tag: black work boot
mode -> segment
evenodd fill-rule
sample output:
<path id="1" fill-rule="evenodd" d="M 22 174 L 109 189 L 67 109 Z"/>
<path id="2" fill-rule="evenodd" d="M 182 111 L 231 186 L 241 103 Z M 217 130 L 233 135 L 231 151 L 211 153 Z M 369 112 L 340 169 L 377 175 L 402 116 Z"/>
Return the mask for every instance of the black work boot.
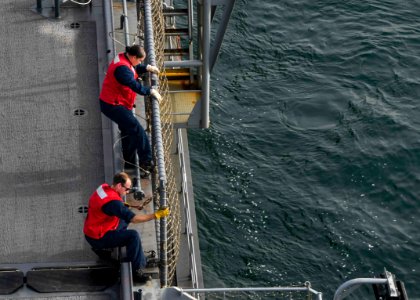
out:
<path id="1" fill-rule="evenodd" d="M 149 275 L 143 274 L 143 272 L 139 269 L 133 272 L 133 282 L 138 283 L 144 283 L 152 279 L 151 278 Z"/>
<path id="2" fill-rule="evenodd" d="M 159 266 L 159 259 L 157 258 L 149 258 L 151 259 L 147 259 L 146 269 L 147 268 L 155 268 Z"/>

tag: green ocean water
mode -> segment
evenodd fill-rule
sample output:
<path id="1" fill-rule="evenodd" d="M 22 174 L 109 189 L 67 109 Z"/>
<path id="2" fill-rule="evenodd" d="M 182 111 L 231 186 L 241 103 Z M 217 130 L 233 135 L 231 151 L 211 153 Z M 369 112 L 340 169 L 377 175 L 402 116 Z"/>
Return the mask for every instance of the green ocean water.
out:
<path id="1" fill-rule="evenodd" d="M 217 64 L 212 73 L 211 98 L 211 128 L 204 130 L 189 130 L 190 151 L 205 287 L 288 286 L 310 281 L 314 289 L 324 293 L 324 299 L 331 299 L 336 288 L 344 281 L 359 277 L 372 277 L 387 269 L 404 282 L 410 299 L 420 299 L 417 284 L 420 280 L 420 223 L 418 215 L 420 204 L 420 1 L 353 1 L 275 0 L 259 1 L 237 0 Z M 373 292 L 363 289 L 351 299 L 372 299 Z"/>

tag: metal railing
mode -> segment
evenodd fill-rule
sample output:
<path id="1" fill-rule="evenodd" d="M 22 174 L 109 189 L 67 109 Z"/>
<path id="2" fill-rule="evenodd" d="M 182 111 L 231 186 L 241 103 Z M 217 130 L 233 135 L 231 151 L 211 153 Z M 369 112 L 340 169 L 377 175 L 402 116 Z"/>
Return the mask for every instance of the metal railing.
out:
<path id="1" fill-rule="evenodd" d="M 336 291 L 333 299 L 336 300 L 340 300 L 351 294 L 354 290 L 358 288 L 362 285 L 367 284 L 371 285 L 372 284 L 385 284 L 387 283 L 387 279 L 379 278 L 356 278 L 358 279 L 353 279 L 346 282 L 341 285 Z"/>
<path id="2" fill-rule="evenodd" d="M 395 275 L 385 269 L 384 268 L 384 273 L 379 276 L 382 278 L 358 278 L 346 281 L 337 289 L 334 295 L 334 300 L 341 300 L 354 292 L 357 289 L 363 285 L 371 285 L 374 287 L 382 286 L 385 287 L 383 295 L 376 295 L 379 290 L 375 292 L 376 299 L 397 299 L 404 300 L 408 299 L 405 289 L 404 284 L 396 280 Z"/>
<path id="3" fill-rule="evenodd" d="M 162 293 L 162 300 L 182 300 L 187 299 L 192 300 L 197 299 L 201 295 L 213 295 L 212 299 L 238 299 L 238 293 L 247 293 L 248 296 L 241 295 L 240 299 L 246 299 L 250 298 L 255 299 L 251 294 L 262 293 L 270 293 L 272 294 L 261 299 L 274 297 L 274 299 L 279 299 L 279 297 L 290 297 L 291 300 L 298 293 L 306 293 L 306 299 L 311 299 L 322 300 L 322 293 L 312 289 L 310 283 L 306 282 L 304 287 L 259 287 L 237 288 L 229 288 L 183 289 L 175 287 L 165 288 Z M 334 295 L 334 300 L 341 300 L 352 294 L 355 290 L 363 285 L 373 285 L 375 293 L 375 299 L 395 299 L 408 300 L 407 294 L 403 283 L 396 280 L 395 275 L 385 270 L 384 274 L 379 275 L 383 278 L 359 278 L 348 280 L 338 287 Z M 294 293 L 289 295 L 281 295 L 281 293 L 288 293 Z"/>
<path id="4" fill-rule="evenodd" d="M 161 0 L 140 0 L 138 15 L 139 36 L 144 33 L 146 49 L 149 57 L 155 58 L 150 64 L 154 64 L 162 71 L 159 75 L 159 83 L 156 75 L 152 75 L 151 86 L 158 87 L 160 93 L 164 99 L 157 108 L 156 102 L 146 106 L 146 115 L 151 117 L 154 156 L 157 162 L 159 179 L 157 180 L 154 175 L 152 184 L 155 191 L 160 193 L 154 194 L 155 203 L 160 206 L 167 205 L 170 209 L 170 215 L 165 219 L 166 224 L 161 223 L 158 227 L 157 238 L 160 245 L 159 256 L 163 250 L 166 256 L 164 275 L 165 279 L 161 281 L 161 286 L 172 285 L 175 281 L 176 271 L 176 267 L 179 255 L 181 234 L 181 221 L 177 179 L 179 175 L 177 166 L 178 162 L 173 160 L 175 137 L 176 133 L 174 129 L 172 113 L 174 108 L 170 99 L 168 82 L 164 68 L 165 30 L 165 25 Z M 153 45 L 154 51 L 150 53 L 151 41 L 146 41 L 153 35 Z M 160 119 L 160 130 L 158 129 L 156 121 Z M 154 138 L 161 138 L 161 143 Z M 148 23 L 148 28 L 142 25 Z M 167 233 L 161 233 L 163 229 Z M 166 173 L 161 173 L 163 169 Z M 149 11 L 148 6 L 151 6 Z M 166 226 L 165 229 L 161 226 Z"/>
<path id="5" fill-rule="evenodd" d="M 312 289 L 309 282 L 306 282 L 304 287 L 260 287 L 238 288 L 223 288 L 189 289 L 183 289 L 175 287 L 167 288 L 163 289 L 161 300 L 170 300 L 197 299 L 197 294 L 209 295 L 210 294 L 217 294 L 223 297 L 224 300 L 227 296 L 231 299 L 235 299 L 235 294 L 242 293 L 277 293 L 278 295 L 281 293 L 294 293 L 301 292 L 306 293 L 306 297 L 310 300 L 312 295 L 317 300 L 322 300 L 322 293 Z"/>
<path id="6" fill-rule="evenodd" d="M 159 181 L 160 207 L 167 207 L 166 182 L 167 184 L 165 167 L 164 150 L 163 144 L 159 102 L 156 98 L 152 97 L 152 123 L 153 139 L 156 151 L 156 158 L 158 171 Z M 144 0 L 144 26 L 145 46 L 148 56 L 149 65 L 156 66 L 156 62 L 153 27 L 152 10 L 151 0 Z M 160 218 L 160 276 L 161 286 L 167 286 L 168 282 L 167 246 L 167 222 L 166 218 Z M 157 74 L 152 74 L 152 88 L 157 88 L 159 81 Z"/>
<path id="7" fill-rule="evenodd" d="M 183 142 L 181 129 L 178 129 L 178 150 L 180 166 L 180 172 L 182 175 L 181 181 L 182 189 L 182 198 L 184 206 L 186 234 L 187 238 L 189 254 L 190 262 L 190 267 L 192 286 L 194 288 L 198 288 L 199 284 L 197 266 L 196 257 L 197 253 L 195 247 L 192 221 L 190 203 L 188 192 L 187 181 L 188 183 L 187 175 L 185 159 L 185 153 L 183 148 L 184 142 Z"/>
<path id="8" fill-rule="evenodd" d="M 157 172 L 159 180 L 157 188 L 159 192 L 159 207 L 165 207 L 168 205 L 167 200 L 167 180 L 165 158 L 165 151 L 163 143 L 162 132 L 161 118 L 159 102 L 156 98 L 151 96 L 151 104 L 152 114 L 151 112 L 152 135 L 154 151 L 154 157 L 157 163 Z M 143 10 L 144 22 L 144 44 L 147 55 L 148 64 L 157 66 L 157 60 L 155 52 L 154 31 L 153 26 L 152 5 L 150 0 L 144 0 Z M 161 286 L 168 286 L 168 254 L 167 243 L 168 239 L 167 232 L 167 218 L 160 218 L 159 225 L 157 230 L 159 233 L 159 252 L 160 280 Z M 128 23 L 129 25 L 127 5 L 127 0 L 121 0 L 123 11 L 123 29 L 126 47 L 131 44 Z M 155 74 L 151 74 L 151 87 L 157 89 L 159 85 L 159 77 Z M 113 126 L 113 141 L 117 140 L 118 133 L 115 126 Z M 119 158 L 114 156 L 114 165 L 118 165 Z M 110 24 L 107 24 L 107 32 L 112 32 Z M 108 18 L 112 12 L 112 7 L 107 14 Z M 138 179 L 139 177 L 139 170 L 136 169 Z M 104 3 L 106 10 L 109 4 Z M 134 107 L 132 112 L 135 113 Z"/>

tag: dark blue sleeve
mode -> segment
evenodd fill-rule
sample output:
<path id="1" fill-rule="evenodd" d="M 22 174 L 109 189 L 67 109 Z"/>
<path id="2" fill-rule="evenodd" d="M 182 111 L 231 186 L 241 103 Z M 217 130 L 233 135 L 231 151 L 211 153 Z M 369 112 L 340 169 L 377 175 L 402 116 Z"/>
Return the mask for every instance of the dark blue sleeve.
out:
<path id="1" fill-rule="evenodd" d="M 133 73 L 127 66 L 120 66 L 115 69 L 114 74 L 115 77 L 118 82 L 123 85 L 128 87 L 135 92 L 141 95 L 150 95 L 150 89 L 141 85 L 138 81 L 135 80 Z"/>
<path id="2" fill-rule="evenodd" d="M 137 73 L 137 74 L 141 75 L 147 72 L 146 67 L 148 66 L 141 64 L 140 64 L 136 66 L 135 69 Z"/>
<path id="3" fill-rule="evenodd" d="M 128 224 L 135 215 L 134 213 L 125 206 L 124 205 L 122 201 L 117 200 L 113 200 L 109 202 L 102 206 L 102 211 L 106 214 L 112 216 L 116 216 L 121 219 L 125 221 Z"/>

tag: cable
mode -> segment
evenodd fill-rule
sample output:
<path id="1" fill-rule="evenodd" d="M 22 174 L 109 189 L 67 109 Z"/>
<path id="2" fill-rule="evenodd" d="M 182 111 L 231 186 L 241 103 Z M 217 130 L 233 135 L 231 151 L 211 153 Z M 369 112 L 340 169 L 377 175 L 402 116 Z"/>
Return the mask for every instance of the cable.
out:
<path id="1" fill-rule="evenodd" d="M 121 32 L 113 31 L 109 32 L 108 34 L 111 39 L 125 48 L 126 46 L 125 44 L 121 42 L 114 38 L 114 33 L 122 34 Z M 131 36 L 138 37 L 137 34 L 128 34 Z M 133 44 L 134 46 L 134 43 Z"/>
<path id="2" fill-rule="evenodd" d="M 91 0 L 87 1 L 89 2 L 84 2 L 84 3 L 73 0 L 71 0 L 69 1 L 79 5 L 87 5 L 91 3 L 93 1 Z"/>
<path id="3" fill-rule="evenodd" d="M 124 47 L 125 47 L 125 43 L 124 45 L 123 43 L 119 41 L 114 38 L 114 32 L 116 31 L 112 31 L 108 33 L 109 37 L 115 42 L 119 44 Z"/>
<path id="4" fill-rule="evenodd" d="M 140 166 L 133 163 L 127 161 L 122 158 L 119 159 L 125 164 L 128 164 L 134 166 L 134 167 L 139 169 L 139 170 L 144 172 L 145 173 L 150 173 L 149 171 L 142 168 Z M 124 138 L 129 137 L 127 136 L 123 136 L 125 137 L 120 137 L 120 138 L 116 140 L 113 146 L 113 150 L 116 151 L 116 149 L 117 143 L 118 143 Z"/>

